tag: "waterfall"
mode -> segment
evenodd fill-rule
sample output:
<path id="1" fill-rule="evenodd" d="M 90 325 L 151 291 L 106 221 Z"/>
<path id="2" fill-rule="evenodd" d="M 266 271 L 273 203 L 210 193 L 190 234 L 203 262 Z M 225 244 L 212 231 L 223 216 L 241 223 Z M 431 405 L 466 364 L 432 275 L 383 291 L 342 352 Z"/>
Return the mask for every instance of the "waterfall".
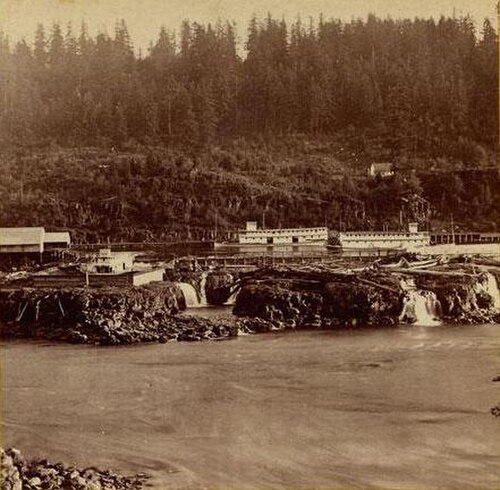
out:
<path id="1" fill-rule="evenodd" d="M 241 287 L 239 283 L 237 283 L 232 286 L 230 290 L 230 295 L 224 304 L 227 305 L 234 305 L 236 301 L 236 298 L 240 291 Z"/>
<path id="2" fill-rule="evenodd" d="M 399 321 L 409 321 L 418 326 L 434 326 L 440 324 L 439 318 L 441 306 L 434 292 L 430 291 L 416 289 L 414 281 L 410 280 L 401 280 L 401 286 L 406 292 L 402 311 L 399 317 Z"/>
<path id="3" fill-rule="evenodd" d="M 500 293 L 497 282 L 495 277 L 492 273 L 488 272 L 486 275 L 486 281 L 484 287 L 485 291 L 490 295 L 493 301 L 493 307 L 496 309 L 500 309 Z"/>
<path id="4" fill-rule="evenodd" d="M 202 307 L 206 307 L 208 304 L 206 298 L 206 292 L 207 272 L 203 272 L 201 276 L 200 285 L 200 293 L 198 293 L 193 285 L 185 282 L 177 282 L 183 293 L 186 303 L 186 307 L 191 308 Z"/>
<path id="5" fill-rule="evenodd" d="M 493 304 L 492 307 L 496 310 L 500 310 L 500 294 L 497 282 L 495 277 L 492 273 L 488 272 L 484 272 L 479 278 L 474 285 L 473 289 L 475 294 L 486 293 L 491 299 Z"/>
<path id="6" fill-rule="evenodd" d="M 179 282 L 178 285 L 182 291 L 185 299 L 186 305 L 187 308 L 193 307 L 197 307 L 204 306 L 200 302 L 198 295 L 194 287 L 190 283 Z"/>
<path id="7" fill-rule="evenodd" d="M 198 306 L 205 306 L 207 305 L 206 292 L 206 284 L 207 280 L 208 272 L 204 271 L 201 276 L 200 283 L 200 290 L 199 301 L 200 305 Z"/>
<path id="8" fill-rule="evenodd" d="M 237 290 L 230 294 L 224 305 L 230 306 L 231 305 L 235 305 L 237 296 L 239 291 Z"/>
<path id="9" fill-rule="evenodd" d="M 414 292 L 415 317 L 416 319 L 415 325 L 422 326 L 432 326 L 441 324 L 438 318 L 437 306 L 438 302 L 434 292 L 418 290 Z"/>

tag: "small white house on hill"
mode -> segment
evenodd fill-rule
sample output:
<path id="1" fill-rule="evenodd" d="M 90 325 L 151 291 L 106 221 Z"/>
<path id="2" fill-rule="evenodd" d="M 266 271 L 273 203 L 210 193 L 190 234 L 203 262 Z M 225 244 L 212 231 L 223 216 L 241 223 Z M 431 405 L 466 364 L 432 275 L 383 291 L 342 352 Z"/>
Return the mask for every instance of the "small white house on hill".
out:
<path id="1" fill-rule="evenodd" d="M 385 178 L 394 175 L 394 165 L 389 162 L 382 162 L 378 163 L 372 163 L 368 169 L 368 175 L 373 178 L 379 176 Z"/>

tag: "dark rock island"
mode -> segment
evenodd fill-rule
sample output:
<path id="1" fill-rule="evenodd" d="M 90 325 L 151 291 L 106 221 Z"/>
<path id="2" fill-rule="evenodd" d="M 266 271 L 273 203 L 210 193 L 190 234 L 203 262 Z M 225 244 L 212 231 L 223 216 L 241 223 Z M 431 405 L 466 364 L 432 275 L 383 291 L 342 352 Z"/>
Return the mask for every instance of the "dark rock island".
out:
<path id="1" fill-rule="evenodd" d="M 222 270 L 166 274 L 165 281 L 137 287 L 113 287 L 35 288 L 4 285 L 0 290 L 0 325 L 2 337 L 31 338 L 109 345 L 152 342 L 214 340 L 250 333 L 299 328 L 344 328 L 393 326 L 402 323 L 431 324 L 446 323 L 493 323 L 499 321 L 498 267 L 487 268 L 466 263 L 447 264 L 428 270 L 420 270 L 409 267 L 386 267 L 376 263 L 362 267 L 349 268 L 345 265 L 284 266 L 237 273 Z M 236 297 L 232 315 L 208 318 L 183 312 L 191 301 L 197 302 L 197 306 L 221 305 Z"/>

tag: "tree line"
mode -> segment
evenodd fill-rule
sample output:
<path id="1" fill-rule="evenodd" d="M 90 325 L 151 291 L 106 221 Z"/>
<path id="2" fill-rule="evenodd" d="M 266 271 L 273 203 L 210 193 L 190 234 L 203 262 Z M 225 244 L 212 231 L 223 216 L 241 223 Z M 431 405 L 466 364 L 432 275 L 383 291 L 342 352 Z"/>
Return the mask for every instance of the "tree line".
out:
<path id="1" fill-rule="evenodd" d="M 372 15 L 364 21 L 320 20 L 306 23 L 298 20 L 291 25 L 269 17 L 263 20 L 251 19 L 242 50 L 233 23 L 209 25 L 184 22 L 177 36 L 163 28 L 145 53 L 135 50 L 125 22 L 119 21 L 112 36 L 102 33 L 91 38 L 84 23 L 77 34 L 71 26 L 38 27 L 32 46 L 23 40 L 12 46 L 4 35 L 0 35 L 0 212 L 2 226 L 37 226 L 71 230 L 75 241 L 142 241 L 227 238 L 247 220 L 256 220 L 269 226 L 328 226 L 333 229 L 397 229 L 411 219 L 437 230 L 449 229 L 451 218 L 463 230 L 498 230 L 500 226 L 500 175 L 497 170 L 498 140 L 498 36 L 488 20 L 478 29 L 469 17 L 407 20 L 380 19 Z M 398 168 L 390 179 L 367 179 L 367 166 L 374 161 L 390 161 Z M 430 205 L 427 215 L 418 214 L 421 201 Z"/>
<path id="2" fill-rule="evenodd" d="M 251 19 L 242 51 L 238 47 L 235 26 L 229 22 L 204 25 L 184 21 L 177 36 L 163 28 L 146 53 L 135 52 L 125 21 L 117 22 L 113 36 L 101 33 L 91 38 L 84 23 L 76 34 L 72 27 L 55 24 L 49 29 L 39 24 L 32 45 L 23 40 L 11 46 L 5 35 L 0 35 L 0 136 L 4 142 L 51 141 L 66 145 L 121 145 L 131 140 L 149 144 L 210 145 L 224 137 L 261 134 L 282 135 L 298 133 L 310 135 L 333 135 L 348 131 L 364 135 L 363 145 L 394 156 L 448 157 L 478 164 L 489 150 L 496 150 L 498 131 L 498 35 L 487 18 L 478 30 L 470 17 L 403 20 L 381 19 L 371 14 L 367 19 L 346 21 L 321 19 L 304 23 L 299 19 L 290 25 L 269 16 L 263 20 Z"/>

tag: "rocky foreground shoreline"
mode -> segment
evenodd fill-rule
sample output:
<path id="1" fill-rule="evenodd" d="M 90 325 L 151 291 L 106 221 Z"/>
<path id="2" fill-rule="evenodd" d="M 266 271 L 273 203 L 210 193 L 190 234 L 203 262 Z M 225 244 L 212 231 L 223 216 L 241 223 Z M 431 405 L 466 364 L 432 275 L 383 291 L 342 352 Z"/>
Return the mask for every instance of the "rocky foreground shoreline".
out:
<path id="1" fill-rule="evenodd" d="M 479 269 L 469 264 L 456 264 L 432 271 L 386 270 L 370 267 L 359 270 L 310 266 L 265 268 L 246 274 L 232 275 L 226 272 L 200 273 L 139 287 L 41 289 L 25 287 L 4 287 L 0 289 L 0 337 L 5 338 L 29 338 L 89 344 L 113 345 L 152 342 L 217 340 L 248 334 L 290 329 L 322 329 L 395 326 L 403 322 L 416 323 L 422 314 L 433 321 L 439 320 L 448 323 L 499 323 L 498 290 L 499 268 Z M 190 283 L 199 293 L 203 283 L 205 297 L 213 304 L 223 304 L 237 287 L 239 292 L 233 310 L 234 316 L 210 318 L 185 314 L 186 300 L 178 281 Z"/>
<path id="2" fill-rule="evenodd" d="M 100 470 L 93 467 L 82 469 L 60 463 L 51 463 L 44 459 L 27 460 L 18 449 L 12 448 L 6 449 L 0 448 L 0 489 L 5 490 L 54 490 L 58 489 L 73 490 L 139 490 L 143 488 L 150 476 L 142 473 L 131 476 L 124 476 L 108 470 Z"/>

